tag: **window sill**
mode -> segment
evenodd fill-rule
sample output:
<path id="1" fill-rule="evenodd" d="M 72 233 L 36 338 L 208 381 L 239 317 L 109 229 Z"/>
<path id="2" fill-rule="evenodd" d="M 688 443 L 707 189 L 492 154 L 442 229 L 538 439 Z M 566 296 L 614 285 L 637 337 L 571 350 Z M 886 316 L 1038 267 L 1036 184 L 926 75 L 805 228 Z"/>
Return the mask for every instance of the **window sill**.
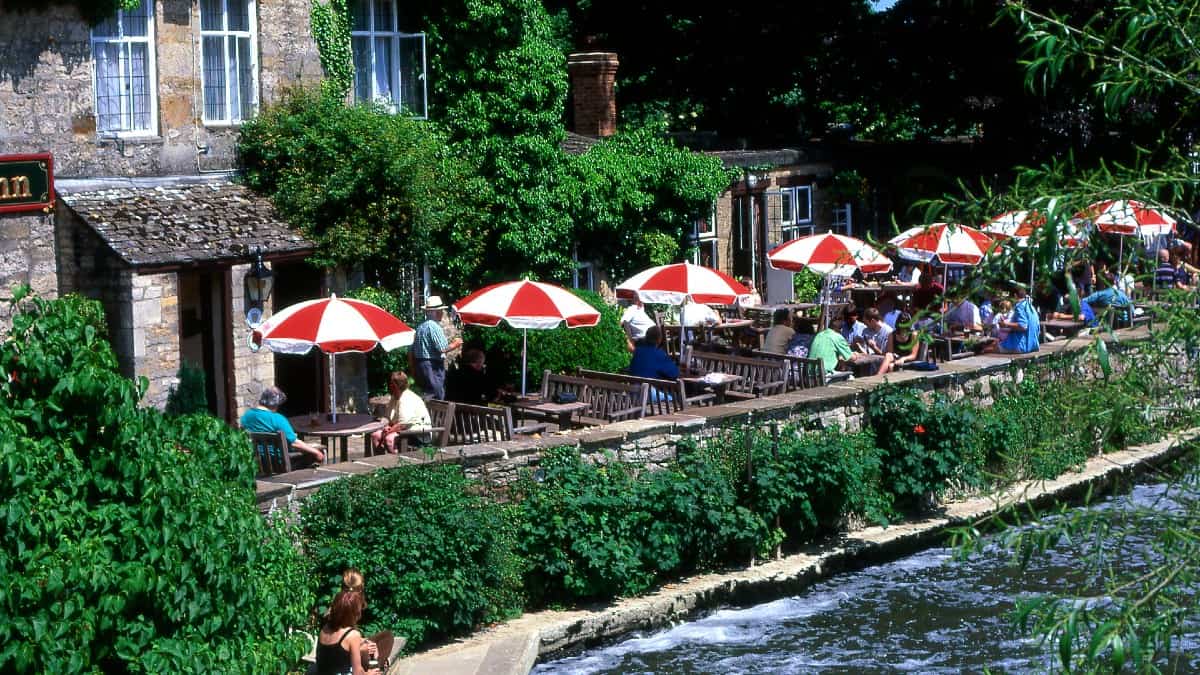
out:
<path id="1" fill-rule="evenodd" d="M 202 121 L 202 126 L 207 129 L 217 129 L 221 130 L 230 129 L 239 129 L 246 121 L 229 122 L 223 121 Z"/>
<path id="2" fill-rule="evenodd" d="M 114 136 L 110 135 L 98 136 L 95 144 L 102 147 L 116 145 L 158 145 L 164 143 L 164 138 L 155 134 L 121 135 Z"/>

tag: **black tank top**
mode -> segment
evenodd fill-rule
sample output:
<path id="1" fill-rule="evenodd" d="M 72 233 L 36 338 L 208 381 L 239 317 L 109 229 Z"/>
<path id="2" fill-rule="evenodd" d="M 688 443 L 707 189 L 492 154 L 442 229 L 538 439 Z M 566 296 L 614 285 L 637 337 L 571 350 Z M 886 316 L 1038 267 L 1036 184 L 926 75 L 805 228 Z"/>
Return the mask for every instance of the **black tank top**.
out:
<path id="1" fill-rule="evenodd" d="M 316 663 L 318 675 L 340 675 L 353 672 L 350 651 L 342 647 L 342 643 L 348 633 L 355 629 L 351 627 L 346 629 L 335 644 L 324 644 L 319 641 L 316 650 Z"/>

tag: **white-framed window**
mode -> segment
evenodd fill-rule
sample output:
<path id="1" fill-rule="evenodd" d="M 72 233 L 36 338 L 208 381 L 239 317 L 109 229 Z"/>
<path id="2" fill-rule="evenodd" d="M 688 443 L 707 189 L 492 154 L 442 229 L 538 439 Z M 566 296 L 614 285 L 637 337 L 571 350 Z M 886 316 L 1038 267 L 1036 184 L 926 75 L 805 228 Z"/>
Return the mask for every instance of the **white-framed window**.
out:
<path id="1" fill-rule="evenodd" d="M 707 217 L 699 217 L 694 220 L 690 239 L 690 243 L 693 250 L 692 263 L 719 270 L 716 205 L 714 204 Z"/>
<path id="2" fill-rule="evenodd" d="M 426 57 L 425 33 L 401 32 L 396 0 L 351 0 L 351 15 L 352 54 L 354 70 L 354 97 L 356 101 L 377 101 L 422 119 L 427 116 Z"/>
<path id="3" fill-rule="evenodd" d="M 135 9 L 119 10 L 115 15 L 97 24 L 91 31 L 91 45 L 94 64 L 94 86 L 97 129 L 99 133 L 123 136 L 152 135 L 157 132 L 157 104 L 156 97 L 153 0 L 143 0 Z"/>
<path id="4" fill-rule="evenodd" d="M 236 124 L 248 119 L 256 112 L 258 103 L 258 75 L 255 1 L 251 0 L 200 0 L 203 109 L 203 122 L 207 124 Z"/>
<path id="5" fill-rule="evenodd" d="M 810 186 L 798 186 L 780 189 L 780 220 L 782 241 L 788 241 L 814 232 L 814 226 L 812 216 L 812 191 Z"/>
<path id="6" fill-rule="evenodd" d="M 842 234 L 851 235 L 853 228 L 853 213 L 852 204 L 848 202 L 841 205 L 835 205 L 833 208 L 833 230 Z"/>
<path id="7" fill-rule="evenodd" d="M 595 285 L 594 266 L 592 262 L 580 262 L 577 250 L 573 251 L 573 259 L 575 263 L 575 267 L 573 271 L 572 280 L 573 288 L 595 291 Z"/>

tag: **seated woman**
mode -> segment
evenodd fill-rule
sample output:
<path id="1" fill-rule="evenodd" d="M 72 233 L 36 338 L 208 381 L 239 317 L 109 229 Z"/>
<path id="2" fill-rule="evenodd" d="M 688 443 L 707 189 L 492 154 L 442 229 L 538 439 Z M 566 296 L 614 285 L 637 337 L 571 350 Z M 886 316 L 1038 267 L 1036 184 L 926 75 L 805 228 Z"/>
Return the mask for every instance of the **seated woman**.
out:
<path id="1" fill-rule="evenodd" d="M 907 314 L 902 314 L 897 320 L 896 328 L 889 336 L 888 343 L 883 362 L 876 374 L 882 375 L 894 371 L 903 365 L 917 360 L 922 344 L 912 329 L 912 317 Z"/>
<path id="2" fill-rule="evenodd" d="M 386 424 L 385 427 L 372 433 L 372 443 L 374 448 L 392 453 L 398 452 L 395 446 L 397 437 L 401 431 L 429 431 L 432 427 L 431 418 L 423 399 L 409 389 L 408 376 L 398 371 L 392 373 L 388 384 L 391 396 L 386 415 L 378 420 Z M 431 441 L 429 434 L 415 436 L 413 440 L 416 444 L 425 444 Z"/>
<path id="3" fill-rule="evenodd" d="M 363 637 L 356 627 L 365 606 L 364 596 L 360 590 L 343 590 L 335 596 L 318 637 L 316 652 L 316 674 L 321 675 L 380 675 L 379 668 L 365 669 L 363 664 L 367 656 L 378 657 L 378 649 L 376 645 Z"/>
<path id="4" fill-rule="evenodd" d="M 476 405 L 486 405 L 497 398 L 498 387 L 487 372 L 484 351 L 473 348 L 464 352 L 457 367 L 448 372 L 446 383 L 447 400 Z"/>
<path id="5" fill-rule="evenodd" d="M 288 419 L 277 411 L 287 399 L 286 395 L 279 387 L 270 386 L 262 391 L 257 407 L 247 410 L 240 419 L 240 426 L 248 432 L 267 433 L 282 431 L 291 448 L 304 453 L 309 464 L 324 462 L 325 456 L 322 447 L 312 445 L 299 439 Z"/>
<path id="6" fill-rule="evenodd" d="M 795 333 L 786 346 L 785 353 L 790 356 L 795 356 L 805 358 L 809 358 L 809 349 L 815 336 L 815 325 L 808 321 L 797 319 L 794 326 Z"/>

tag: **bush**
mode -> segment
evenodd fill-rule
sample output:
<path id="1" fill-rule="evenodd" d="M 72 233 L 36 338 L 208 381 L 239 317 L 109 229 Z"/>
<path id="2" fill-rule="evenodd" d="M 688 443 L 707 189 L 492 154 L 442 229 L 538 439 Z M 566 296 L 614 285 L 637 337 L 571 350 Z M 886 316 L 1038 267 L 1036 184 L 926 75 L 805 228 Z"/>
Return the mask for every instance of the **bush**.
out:
<path id="1" fill-rule="evenodd" d="M 388 628 L 407 638 L 412 647 L 448 635 L 464 633 L 482 623 L 504 619 L 520 611 L 521 561 L 513 554 L 515 526 L 508 508 L 472 493 L 473 485 L 456 466 L 404 466 L 347 478 L 325 486 L 302 503 L 301 522 L 316 572 L 325 590 L 334 591 L 346 566 L 357 567 L 365 576 L 368 607 L 362 624 L 368 633 Z"/>
<path id="2" fill-rule="evenodd" d="M 536 602 L 604 598 L 641 593 L 665 576 L 698 569 L 710 569 L 739 550 L 749 550 L 762 527 L 746 509 L 739 507 L 731 484 L 723 478 L 718 467 L 701 455 L 684 456 L 670 469 L 640 473 L 619 461 L 598 465 L 583 460 L 574 448 L 549 451 L 543 460 L 543 475 L 539 481 L 526 474 L 516 490 L 522 512 L 521 551 L 529 565 L 525 585 Z"/>
<path id="3" fill-rule="evenodd" d="M 921 508 L 929 498 L 938 496 L 946 490 L 948 479 L 959 478 L 971 483 L 979 483 L 982 466 L 970 464 L 966 460 L 976 422 L 975 412 L 964 404 L 954 403 L 937 394 L 927 405 L 916 390 L 892 386 L 883 386 L 870 393 L 866 410 L 865 423 L 870 428 L 883 455 L 882 477 L 884 488 L 892 493 L 898 506 L 906 509 Z"/>
<path id="4" fill-rule="evenodd" d="M 209 413 L 205 384 L 206 380 L 203 369 L 184 361 L 178 372 L 179 384 L 170 388 L 165 407 L 165 413 L 170 416 L 179 416 L 197 413 Z"/>
<path id="5" fill-rule="evenodd" d="M 279 672 L 304 652 L 303 640 L 288 639 L 287 628 L 304 623 L 312 598 L 304 582 L 304 565 L 285 528 L 258 515 L 254 500 L 254 467 L 246 436 L 209 416 L 168 417 L 137 405 L 146 383 L 136 384 L 119 374 L 115 356 L 108 345 L 98 303 L 69 296 L 55 301 L 25 300 L 13 318 L 11 338 L 0 344 L 0 360 L 7 376 L 0 381 L 0 457 L 4 473 L 0 490 L 5 516 L 0 525 L 0 564 L 6 587 L 0 599 L 0 672 Z"/>
<path id="6" fill-rule="evenodd" d="M 572 291 L 601 313 L 601 319 L 595 327 L 566 328 L 562 327 L 551 330 L 529 330 L 528 335 L 528 379 L 531 390 L 539 387 L 543 370 L 548 369 L 555 373 L 574 372 L 577 367 L 616 373 L 628 366 L 630 356 L 626 346 L 625 332 L 620 325 L 620 314 L 617 308 L 608 304 L 595 292 L 576 289 Z M 466 326 L 464 330 L 464 344 L 481 348 L 486 352 L 490 371 L 516 383 L 520 382 L 522 331 L 503 324 L 495 328 Z"/>
<path id="7" fill-rule="evenodd" d="M 811 270 L 805 269 L 800 272 L 795 273 L 793 277 L 793 290 L 795 302 L 817 302 L 822 286 L 823 278 Z"/>

